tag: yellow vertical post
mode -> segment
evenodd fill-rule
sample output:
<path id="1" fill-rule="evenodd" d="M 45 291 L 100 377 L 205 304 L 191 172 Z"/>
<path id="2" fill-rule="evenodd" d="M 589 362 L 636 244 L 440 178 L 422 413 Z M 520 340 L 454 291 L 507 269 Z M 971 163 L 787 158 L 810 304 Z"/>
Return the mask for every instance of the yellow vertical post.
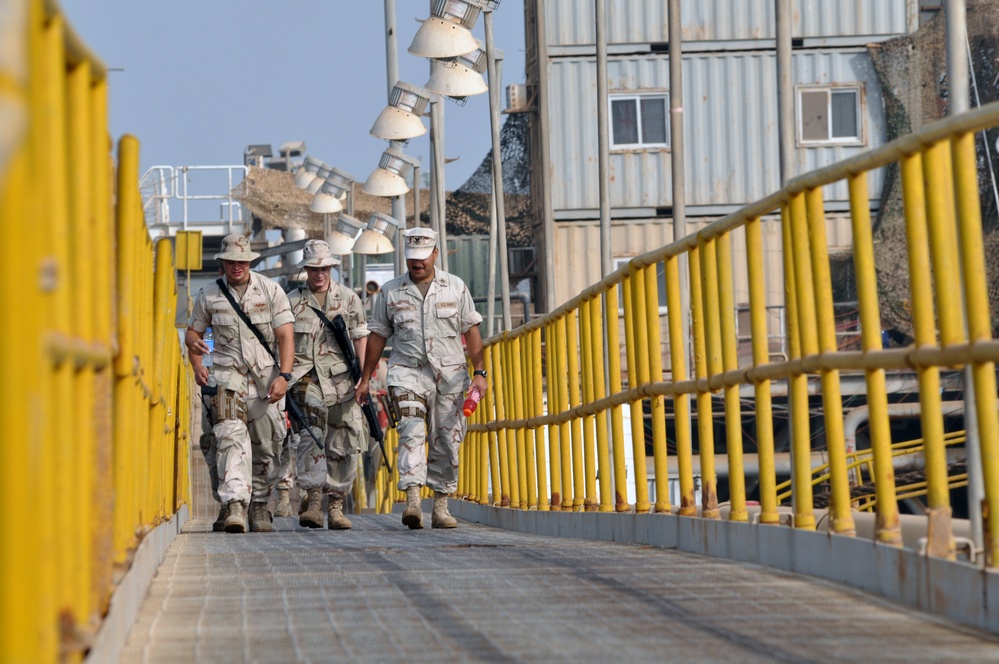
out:
<path id="1" fill-rule="evenodd" d="M 622 389 L 620 355 L 619 310 L 618 286 L 612 286 L 605 291 L 605 315 L 607 342 L 607 361 L 609 390 L 611 395 L 619 394 Z M 627 512 L 630 508 L 627 496 L 627 470 L 625 458 L 623 419 L 620 405 L 614 405 L 611 410 L 611 444 L 613 452 L 614 482 L 615 494 L 614 501 L 616 512 Z"/>
<path id="2" fill-rule="evenodd" d="M 594 401 L 594 350 L 592 346 L 592 334 L 591 311 L 589 300 L 580 302 L 579 306 L 580 324 L 580 354 L 582 366 L 583 394 L 583 404 L 588 406 Z M 596 497 L 596 468 L 594 432 L 594 414 L 587 414 L 582 417 L 583 433 L 583 453 L 585 486 L 584 509 L 588 511 L 596 511 L 598 507 L 598 501 Z"/>
<path id="3" fill-rule="evenodd" d="M 766 296 L 765 292 L 763 247 L 760 218 L 756 217 L 747 222 L 745 229 L 751 324 L 751 341 L 754 368 L 769 363 L 769 337 L 767 325 Z M 757 445 L 759 462 L 760 524 L 779 524 L 777 507 L 771 388 L 769 380 L 754 379 L 754 391 L 756 403 L 756 417 Z"/>
<path id="4" fill-rule="evenodd" d="M 487 431 L 483 431 L 478 434 L 480 450 L 479 471 L 479 485 L 480 489 L 479 498 L 479 503 L 485 505 L 490 505 L 489 479 L 490 463 L 490 442 L 491 434 Z M 476 421 L 482 426 L 487 425 L 489 412 L 487 408 L 482 408 L 480 412 L 476 415 Z"/>
<path id="5" fill-rule="evenodd" d="M 93 340 L 93 258 L 83 249 L 92 247 L 93 195 L 90 168 L 90 86 L 91 72 L 89 62 L 83 61 L 70 69 L 67 78 L 68 126 L 67 163 L 76 166 L 68 168 L 68 178 L 70 209 L 69 240 L 77 250 L 67 253 L 67 271 L 73 281 L 72 315 L 69 327 L 70 337 L 78 349 L 91 349 Z M 73 577 L 74 617 L 77 625 L 86 625 L 91 617 L 91 589 L 94 547 L 91 534 L 95 439 L 95 401 L 93 364 L 82 357 L 76 357 L 72 380 L 75 433 L 73 446 L 76 450 L 77 463 L 71 471 L 75 476 L 68 492 L 76 510 L 80 526 L 74 529 L 75 541 L 70 544 L 77 550 L 76 572 Z"/>
<path id="6" fill-rule="evenodd" d="M 526 419 L 533 416 L 533 384 L 534 376 L 529 333 L 518 336 L 521 345 L 520 352 L 522 362 L 521 367 L 521 374 L 522 378 L 519 391 L 523 396 L 523 408 L 521 417 Z M 528 499 L 528 508 L 536 508 L 539 501 L 544 498 L 537 493 L 538 479 L 537 474 L 539 470 L 535 456 L 535 430 L 525 424 L 523 428 L 524 434 L 524 455 L 527 474 Z"/>
<path id="7" fill-rule="evenodd" d="M 650 396 L 656 490 L 656 499 L 654 508 L 656 512 L 670 512 L 670 503 L 668 485 L 669 476 L 666 431 L 665 398 L 659 394 Z M 657 264 L 653 263 L 644 268 L 646 307 L 646 322 L 648 329 L 648 359 L 649 383 L 663 382 L 662 355 L 658 293 Z"/>
<path id="8" fill-rule="evenodd" d="M 520 509 L 529 509 L 538 505 L 537 483 L 534 478 L 534 466 L 529 438 L 533 438 L 531 430 L 523 425 L 517 428 L 517 457 L 519 461 L 518 468 L 520 472 Z M 520 379 L 513 392 L 513 405 L 515 412 L 514 417 L 520 421 L 526 417 L 528 400 L 524 394 L 530 389 L 527 377 L 527 368 L 524 361 L 524 347 L 519 334 L 513 338 L 513 371 Z"/>
<path id="9" fill-rule="evenodd" d="M 512 485 L 511 490 L 511 506 L 518 508 L 526 508 L 526 475 L 521 472 L 523 461 L 521 454 L 521 448 L 518 429 L 514 427 L 508 431 L 508 453 Z M 520 383 L 520 374 L 519 369 L 515 367 L 513 357 L 513 342 L 508 332 L 504 333 L 504 337 L 502 349 L 504 354 L 504 363 L 507 368 L 505 375 L 505 386 L 507 410 L 507 419 L 512 420 L 517 419 L 514 401 L 514 393 Z"/>
<path id="10" fill-rule="evenodd" d="M 742 421 L 739 385 L 726 385 L 724 389 L 726 432 L 726 441 L 729 469 L 730 521 L 747 521 L 745 478 L 743 457 Z M 716 237 L 718 296 L 722 358 L 722 367 L 725 372 L 738 370 L 738 354 L 736 343 L 734 289 L 730 235 L 726 233 Z"/>
<path id="11" fill-rule="evenodd" d="M 622 281 L 622 296 L 624 301 L 625 339 L 629 389 L 633 389 L 642 384 L 640 364 L 645 352 L 645 342 L 641 341 L 646 333 L 644 325 L 636 325 L 635 321 L 644 319 L 644 280 L 640 278 L 635 268 L 629 264 L 629 272 Z M 636 501 L 635 508 L 637 514 L 647 513 L 651 508 L 648 493 L 647 466 L 644 433 L 644 418 L 641 398 L 629 402 L 631 424 Z"/>
<path id="12" fill-rule="evenodd" d="M 934 291 L 941 346 L 946 347 L 965 342 L 964 325 L 964 313 L 961 300 L 955 294 L 961 292 L 955 209 L 949 141 L 941 140 L 928 147 L 924 154 L 923 164 L 930 252 L 933 270 Z"/>
<path id="13" fill-rule="evenodd" d="M 506 419 L 505 399 L 506 363 L 502 361 L 501 356 L 503 342 L 499 341 L 489 347 L 493 369 L 489 372 L 493 379 L 493 395 L 495 406 L 495 419 L 502 421 Z M 497 448 L 500 470 L 500 484 L 499 505 L 505 507 L 511 506 L 511 493 L 516 482 L 516 476 L 511 474 L 508 447 L 508 430 L 505 426 L 497 431 L 498 441 Z"/>
<path id="14" fill-rule="evenodd" d="M 557 390 L 557 352 L 555 340 L 555 321 L 549 320 L 545 328 L 545 361 L 547 404 L 547 415 L 552 416 L 559 412 Z M 549 502 L 550 511 L 561 511 L 562 496 L 561 459 L 559 425 L 552 423 L 547 427 L 549 446 L 548 458 L 550 473 L 551 498 Z"/>
<path id="15" fill-rule="evenodd" d="M 898 546 L 902 545 L 899 513 L 896 495 L 885 373 L 881 368 L 866 368 L 865 372 L 873 469 L 877 506 L 875 537 L 878 542 Z M 867 173 L 850 175 L 849 181 L 853 251 L 857 287 L 862 349 L 865 355 L 876 353 L 882 349 L 881 326 L 867 181 Z"/>
<path id="16" fill-rule="evenodd" d="M 596 457 L 598 473 L 600 478 L 599 497 L 599 512 L 614 512 L 612 485 L 613 472 L 610 462 L 608 440 L 607 409 L 600 409 L 596 415 L 596 434 L 597 452 Z M 601 307 L 601 299 L 599 294 L 589 301 L 593 380 L 593 400 L 598 401 L 606 397 L 606 377 L 604 369 L 604 337 Z"/>
<path id="17" fill-rule="evenodd" d="M 943 442 L 939 370 L 937 366 L 918 366 L 917 371 L 919 385 L 926 474 L 927 478 L 928 554 L 949 559 L 955 558 L 955 545 L 952 532 L 946 458 Z M 914 336 L 916 349 L 936 347 L 936 327 L 934 316 L 925 197 L 922 178 L 922 156 L 917 153 L 902 158 L 901 164 Z"/>
<path id="18" fill-rule="evenodd" d="M 807 280 L 802 280 L 808 267 L 799 265 L 808 255 L 807 246 L 800 247 L 793 230 L 795 216 L 804 219 L 805 211 L 804 194 L 799 193 L 792 196 L 790 203 L 782 209 L 782 232 L 784 263 L 785 297 L 787 312 L 789 354 L 792 361 L 799 360 L 805 355 L 816 352 L 814 320 L 801 314 L 810 308 L 802 305 L 803 298 L 810 304 L 812 289 L 809 270 Z M 816 526 L 814 515 L 813 494 L 811 480 L 809 402 L 806 373 L 793 373 L 789 383 L 792 472 L 794 527 L 813 531 Z M 803 240 L 807 245 L 807 234 Z"/>
<path id="19" fill-rule="evenodd" d="M 688 262 L 691 308 L 691 326 L 694 355 L 695 375 L 698 384 L 697 393 L 697 421 L 699 454 L 702 483 L 702 518 L 717 519 L 721 516 L 718 507 L 717 479 L 714 460 L 714 438 L 711 394 L 706 385 L 709 369 L 708 365 L 705 317 L 706 310 L 701 272 L 701 245 L 688 250 Z"/>
<path id="20" fill-rule="evenodd" d="M 558 412 L 562 413 L 568 409 L 568 386 L 567 316 L 559 316 L 555 322 L 556 341 L 555 346 L 557 367 L 556 372 L 556 389 Z M 574 505 L 573 495 L 574 491 L 572 455 L 572 438 L 570 434 L 571 423 L 567 421 L 559 424 L 560 460 L 561 473 L 562 501 L 561 506 L 563 510 L 571 510 Z"/>
<path id="21" fill-rule="evenodd" d="M 692 455 L 692 444 L 690 426 L 690 403 L 688 394 L 674 392 L 673 397 L 680 496 L 679 515 L 684 516 L 696 516 L 697 511 L 694 494 Z M 682 327 L 679 267 L 679 260 L 677 256 L 667 256 L 664 262 L 667 304 L 668 326 L 671 362 L 671 376 L 673 384 L 687 380 L 687 360 L 685 356 L 684 331 Z"/>
<path id="22" fill-rule="evenodd" d="M 148 412 L 150 445 L 154 453 L 150 455 L 150 484 L 153 492 L 149 515 L 154 519 L 161 518 L 159 496 L 164 489 L 162 485 L 162 470 L 160 466 L 162 433 L 166 407 L 164 393 L 168 386 L 164 382 L 163 370 L 165 366 L 166 346 L 168 339 L 166 335 L 168 322 L 167 315 L 172 319 L 172 309 L 168 303 L 172 283 L 175 277 L 172 262 L 170 239 L 161 237 L 156 243 L 153 295 L 152 328 L 152 353 L 149 358 L 150 368 L 151 406 Z"/>
<path id="23" fill-rule="evenodd" d="M 982 238 L 982 225 L 974 134 L 964 133 L 953 136 L 952 144 L 960 249 L 969 340 L 973 344 L 990 339 L 992 333 Z M 999 416 L 997 416 L 995 362 L 976 360 L 972 365 L 980 454 L 985 493 L 982 511 L 984 523 L 986 566 L 995 567 L 999 562 Z"/>
<path id="24" fill-rule="evenodd" d="M 565 322 L 567 345 L 568 407 L 572 409 L 580 405 L 581 401 L 579 367 L 578 330 L 575 310 L 570 310 L 565 317 Z M 571 421 L 571 438 L 573 486 L 573 497 L 572 508 L 576 511 L 580 511 L 584 504 L 583 438 L 580 417 L 573 417 Z"/>
<path id="25" fill-rule="evenodd" d="M 832 497 L 831 522 L 833 533 L 855 536 L 855 526 L 851 508 L 849 479 L 847 468 L 841 390 L 839 371 L 835 369 L 822 369 L 821 374 L 822 394 Z M 823 197 L 821 187 L 806 191 L 806 215 L 808 242 L 811 258 L 819 353 L 833 353 L 837 351 L 836 326 L 834 313 Z"/>
<path id="26" fill-rule="evenodd" d="M 532 375 L 533 402 L 532 417 L 543 417 L 543 403 L 541 331 L 539 326 L 530 332 L 531 363 L 530 368 Z M 534 430 L 538 489 L 538 501 L 537 506 L 539 511 L 549 511 L 550 499 L 548 488 L 548 470 L 546 460 L 544 429 L 540 426 L 536 426 Z"/>
<path id="27" fill-rule="evenodd" d="M 501 471 L 498 452 L 497 433 L 490 430 L 487 434 L 487 443 L 492 482 L 492 495 L 491 504 L 499 505 L 502 492 Z M 492 380 L 492 388 L 487 391 L 484 398 L 485 414 L 483 418 L 484 423 L 488 424 L 491 420 L 498 419 L 495 412 L 496 374 L 492 360 L 492 351 L 494 346 L 488 346 L 483 354 L 484 360 L 484 367 Z"/>

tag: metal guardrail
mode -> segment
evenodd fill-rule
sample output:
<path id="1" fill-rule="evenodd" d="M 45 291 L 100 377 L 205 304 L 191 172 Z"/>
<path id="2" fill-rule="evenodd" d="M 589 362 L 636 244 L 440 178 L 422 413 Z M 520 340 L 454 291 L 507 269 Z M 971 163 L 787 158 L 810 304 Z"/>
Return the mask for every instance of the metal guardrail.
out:
<path id="1" fill-rule="evenodd" d="M 199 230 L 205 236 L 223 236 L 233 233 L 245 233 L 249 230 L 243 216 L 242 204 L 233 196 L 233 190 L 248 173 L 248 167 L 240 165 L 209 165 L 205 166 L 154 166 L 148 169 L 139 182 L 143 200 L 143 213 L 153 237 L 173 237 L 177 231 Z M 225 192 L 207 193 L 193 193 L 192 175 L 206 177 L 223 174 L 225 182 Z M 205 211 L 209 203 L 218 203 L 218 215 L 214 218 L 208 218 Z M 174 201 L 181 207 L 178 220 L 171 213 L 171 205 Z M 194 213 L 193 208 L 197 208 L 198 214 Z"/>

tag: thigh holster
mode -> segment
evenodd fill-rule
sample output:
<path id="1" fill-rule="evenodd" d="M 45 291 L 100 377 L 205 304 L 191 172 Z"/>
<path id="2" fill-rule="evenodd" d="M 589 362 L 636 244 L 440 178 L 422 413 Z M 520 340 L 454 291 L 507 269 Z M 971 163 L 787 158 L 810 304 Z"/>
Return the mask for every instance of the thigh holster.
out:
<path id="1" fill-rule="evenodd" d="M 226 420 L 238 420 L 243 422 L 247 422 L 247 408 L 244 400 L 234 391 L 225 389 L 219 389 L 217 393 L 211 397 L 211 405 L 216 423 Z"/>

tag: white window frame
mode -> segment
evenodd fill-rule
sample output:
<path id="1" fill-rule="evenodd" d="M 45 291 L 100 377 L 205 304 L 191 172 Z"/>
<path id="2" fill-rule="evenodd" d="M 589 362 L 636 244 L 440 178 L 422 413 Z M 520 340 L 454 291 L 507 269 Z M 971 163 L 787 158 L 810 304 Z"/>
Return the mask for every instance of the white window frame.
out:
<path id="1" fill-rule="evenodd" d="M 660 304 L 659 308 L 659 315 L 664 316 L 668 313 L 667 302 L 665 274 L 665 265 L 663 261 L 658 261 L 656 265 L 659 289 L 658 295 Z M 628 264 L 635 256 L 629 256 L 627 257 L 619 257 L 613 258 L 613 272 Z M 623 288 L 619 294 L 619 314 L 623 315 L 624 310 L 623 293 Z"/>
<path id="2" fill-rule="evenodd" d="M 608 96 L 609 137 L 611 150 L 656 149 L 670 149 L 670 121 L 669 92 L 663 91 L 646 93 L 613 93 Z M 665 142 L 651 143 L 642 141 L 641 130 L 642 126 L 641 117 L 641 100 L 662 99 L 664 108 L 665 128 Z M 614 143 L 614 134 L 613 105 L 615 101 L 626 101 L 632 99 L 635 103 L 639 143 Z"/>
<path id="3" fill-rule="evenodd" d="M 796 86 L 795 93 L 796 137 L 798 145 L 802 147 L 850 146 L 861 146 L 867 144 L 866 131 L 863 109 L 865 105 L 865 86 L 861 83 L 852 83 L 848 84 L 824 85 L 802 85 Z M 826 139 L 807 139 L 803 137 L 804 129 L 802 94 L 809 92 L 823 92 L 827 92 L 827 104 L 828 132 L 830 137 Z M 832 137 L 832 93 L 848 91 L 856 93 L 855 118 L 858 135 L 849 137 Z"/>

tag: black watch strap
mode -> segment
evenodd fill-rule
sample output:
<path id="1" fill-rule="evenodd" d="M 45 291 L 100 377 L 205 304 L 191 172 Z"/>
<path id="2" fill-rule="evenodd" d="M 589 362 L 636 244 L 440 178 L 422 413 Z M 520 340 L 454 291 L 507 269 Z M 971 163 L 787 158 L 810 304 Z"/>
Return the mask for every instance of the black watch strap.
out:
<path id="1" fill-rule="evenodd" d="M 477 376 L 488 377 L 488 373 L 484 370 L 476 370 L 474 371 L 473 372 L 473 376 Z"/>
<path id="2" fill-rule="evenodd" d="M 280 375 L 279 376 L 283 377 L 286 381 L 290 383 L 293 377 L 293 374 L 289 372 L 282 372 L 278 374 Z"/>

